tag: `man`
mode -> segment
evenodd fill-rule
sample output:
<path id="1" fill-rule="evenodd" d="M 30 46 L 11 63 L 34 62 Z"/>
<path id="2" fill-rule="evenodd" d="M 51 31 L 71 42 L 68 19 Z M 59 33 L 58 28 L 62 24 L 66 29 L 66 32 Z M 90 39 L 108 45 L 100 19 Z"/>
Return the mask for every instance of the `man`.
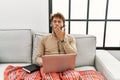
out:
<path id="1" fill-rule="evenodd" d="M 71 36 L 66 34 L 65 24 L 65 20 L 64 16 L 60 13 L 56 13 L 55 15 L 54 13 L 51 17 L 51 25 L 53 32 L 50 34 L 42 37 L 42 38 L 39 43 L 38 48 L 36 59 L 36 63 L 39 65 L 42 65 L 42 58 L 41 60 L 42 55 L 46 55 L 59 54 L 67 54 L 74 53 L 76 54 L 77 52 L 75 39 Z"/>

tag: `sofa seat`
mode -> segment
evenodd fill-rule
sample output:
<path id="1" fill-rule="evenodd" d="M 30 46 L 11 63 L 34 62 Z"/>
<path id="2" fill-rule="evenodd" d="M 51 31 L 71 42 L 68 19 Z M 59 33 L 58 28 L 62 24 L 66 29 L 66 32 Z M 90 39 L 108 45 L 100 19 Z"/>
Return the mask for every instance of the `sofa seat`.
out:
<path id="1" fill-rule="evenodd" d="M 31 64 L 29 63 L 0 63 L 0 80 L 4 80 L 4 72 L 8 65 L 17 66 L 25 66 Z"/>
<path id="2" fill-rule="evenodd" d="M 83 66 L 81 67 L 76 67 L 75 70 L 77 71 L 90 70 L 95 70 L 96 71 L 95 67 L 93 66 Z"/>

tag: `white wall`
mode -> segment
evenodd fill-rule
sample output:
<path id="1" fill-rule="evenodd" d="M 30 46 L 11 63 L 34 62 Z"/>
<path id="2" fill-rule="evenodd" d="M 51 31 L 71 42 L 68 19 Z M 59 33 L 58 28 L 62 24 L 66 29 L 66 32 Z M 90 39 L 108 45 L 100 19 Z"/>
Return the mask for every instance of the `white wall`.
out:
<path id="1" fill-rule="evenodd" d="M 49 32 L 48 23 L 48 0 L 0 0 L 0 29 L 32 29 L 35 33 L 38 32 Z"/>

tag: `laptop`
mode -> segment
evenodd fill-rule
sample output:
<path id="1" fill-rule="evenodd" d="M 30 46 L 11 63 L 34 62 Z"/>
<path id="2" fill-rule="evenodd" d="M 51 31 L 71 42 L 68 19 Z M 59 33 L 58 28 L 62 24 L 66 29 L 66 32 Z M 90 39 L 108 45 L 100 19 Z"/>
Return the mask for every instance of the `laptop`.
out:
<path id="1" fill-rule="evenodd" d="M 70 69 L 74 69 L 75 66 L 76 54 L 56 54 L 52 55 L 46 55 L 42 56 L 43 68 L 44 73 L 55 72 L 60 72 L 65 71 Z"/>

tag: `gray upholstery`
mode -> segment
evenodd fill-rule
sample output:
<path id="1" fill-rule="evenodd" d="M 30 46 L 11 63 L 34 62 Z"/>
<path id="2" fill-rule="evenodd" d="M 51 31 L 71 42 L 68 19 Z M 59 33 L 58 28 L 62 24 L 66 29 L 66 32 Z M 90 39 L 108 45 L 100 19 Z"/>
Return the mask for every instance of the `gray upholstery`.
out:
<path id="1" fill-rule="evenodd" d="M 103 74 L 107 79 L 108 80 L 120 80 L 120 62 L 108 52 L 104 50 L 96 50 L 96 57 L 95 64 L 97 71 L 99 71 L 103 73 Z"/>
<path id="2" fill-rule="evenodd" d="M 32 59 L 32 63 L 35 63 L 35 59 L 37 51 L 39 40 L 40 42 L 41 37 L 47 34 L 48 33 L 38 33 L 40 34 L 35 34 L 33 37 L 33 50 Z"/>
<path id="3" fill-rule="evenodd" d="M 35 34 L 34 37 L 34 41 L 32 41 L 32 39 L 31 30 L 27 29 L 22 30 L 18 29 L 3 29 L 5 30 L 0 30 L 0 71 L 0 80 L 4 80 L 4 71 L 8 65 L 22 66 L 30 64 L 31 60 L 31 56 L 32 56 L 32 60 L 33 64 L 35 62 L 35 58 L 37 49 L 38 43 L 40 39 L 43 35 L 47 35 L 45 33 Z M 103 74 L 107 79 L 108 80 L 120 80 L 120 62 L 106 51 L 102 50 L 96 50 L 96 38 L 94 36 L 86 35 L 80 35 L 75 34 L 77 35 L 71 35 L 75 37 L 76 41 L 77 48 L 78 52 L 76 62 L 76 66 L 75 70 L 81 71 L 86 70 L 96 70 L 102 72 Z M 32 46 L 34 47 L 31 47 Z M 34 52 L 31 52 L 32 51 Z"/>
<path id="4" fill-rule="evenodd" d="M 4 30 L 0 30 L 0 61 L 1 63 L 6 62 L 4 63 L 11 62 L 31 62 L 31 51 L 32 39 L 31 30 L 26 29 L 22 30 L 24 29 L 19 30 L 21 29 L 17 30 L 18 29 L 12 29 L 8 30 L 10 29 L 6 29 Z"/>
<path id="5" fill-rule="evenodd" d="M 94 65 L 95 54 L 96 50 L 96 40 L 95 36 L 87 35 L 83 35 L 77 34 L 75 35 L 76 34 L 72 35 L 76 40 L 77 45 L 76 43 L 77 49 L 78 51 L 76 52 L 78 52 L 76 60 L 76 64 L 77 68 L 79 66 L 90 66 Z"/>
<path id="6" fill-rule="evenodd" d="M 82 35 L 78 34 L 80 35 L 71 35 L 75 37 L 77 45 L 76 43 L 76 45 L 78 49 L 77 48 L 78 52 L 76 60 L 76 67 L 81 66 L 86 66 L 90 65 L 88 66 L 94 65 L 95 53 L 96 47 L 95 43 L 96 45 L 96 38 L 94 36 L 86 35 Z M 34 39 L 33 51 L 33 55 L 32 60 L 34 64 L 35 62 L 35 58 L 38 45 L 38 43 L 40 39 L 43 35 L 47 35 L 45 34 L 41 33 L 43 34 L 39 33 L 41 34 L 35 34 Z"/>

